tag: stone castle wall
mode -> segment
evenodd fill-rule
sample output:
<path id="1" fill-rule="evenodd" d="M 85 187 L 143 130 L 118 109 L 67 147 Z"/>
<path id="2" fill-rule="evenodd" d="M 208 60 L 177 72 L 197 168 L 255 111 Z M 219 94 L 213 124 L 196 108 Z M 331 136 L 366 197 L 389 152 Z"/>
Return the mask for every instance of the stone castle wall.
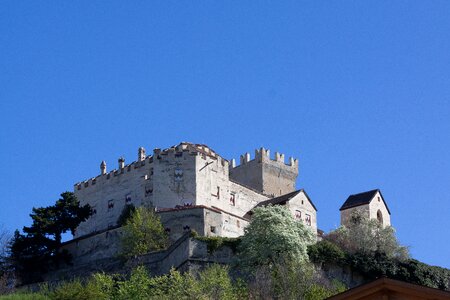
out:
<path id="1" fill-rule="evenodd" d="M 182 144 L 176 147 L 172 147 L 165 150 L 155 149 L 152 156 L 145 156 L 141 151 L 137 161 L 125 166 L 122 157 L 119 161 L 119 168 L 106 173 L 106 167 L 104 163 L 101 175 L 74 185 L 75 194 L 82 204 L 90 204 L 94 211 L 94 215 L 76 229 L 75 238 L 94 232 L 98 232 L 116 226 L 118 219 L 126 204 L 132 204 L 137 207 L 141 206 L 154 207 L 158 209 L 174 208 L 189 205 L 203 205 L 209 207 L 215 207 L 241 218 L 258 203 L 268 198 L 268 196 L 241 183 L 230 179 L 229 168 L 229 162 L 210 151 L 198 152 Z M 270 172 L 285 172 L 281 169 L 296 169 L 292 166 L 288 166 L 283 163 L 276 163 L 282 167 Z M 292 177 L 289 190 L 293 188 L 292 183 L 296 180 Z M 268 182 L 277 181 L 269 178 Z M 263 171 L 259 163 L 260 167 L 259 174 Z"/>
<path id="2" fill-rule="evenodd" d="M 248 220 L 239 217 L 217 209 L 203 206 L 193 206 L 189 207 L 183 207 L 158 211 L 157 214 L 166 230 L 172 243 L 176 241 L 186 234 L 186 232 L 194 231 L 203 236 L 210 236 L 237 237 L 243 235 L 244 229 L 248 224 Z M 62 249 L 67 249 L 72 256 L 74 264 L 84 264 L 102 259 L 114 257 L 118 257 L 121 252 L 121 244 L 122 228 L 116 227 L 108 229 L 69 241 L 65 243 Z"/>
<path id="3" fill-rule="evenodd" d="M 298 160 L 291 158 L 290 157 L 288 165 L 285 162 L 284 154 L 277 153 L 276 151 L 274 159 L 270 159 L 270 151 L 263 148 L 255 151 L 255 155 L 254 159 L 250 159 L 250 154 L 248 153 L 240 156 L 240 165 L 236 167 L 233 161 L 229 171 L 231 180 L 241 183 L 258 191 L 265 195 L 274 196 L 279 196 L 290 192 L 295 191 L 295 186 L 298 173 Z"/>
<path id="4" fill-rule="evenodd" d="M 144 265 L 150 272 L 151 276 L 156 276 L 166 274 L 173 268 L 183 272 L 188 272 L 197 270 L 208 264 L 214 263 L 225 264 L 229 263 L 234 255 L 232 249 L 223 246 L 212 253 L 208 251 L 207 243 L 191 237 L 191 233 L 187 232 L 166 250 L 147 254 L 126 262 L 116 256 L 100 259 L 85 261 L 78 261 L 71 266 L 67 266 L 52 272 L 44 274 L 44 280 L 51 283 L 77 278 L 84 278 L 95 272 L 101 272 L 121 274 L 128 273 L 137 266 Z"/>

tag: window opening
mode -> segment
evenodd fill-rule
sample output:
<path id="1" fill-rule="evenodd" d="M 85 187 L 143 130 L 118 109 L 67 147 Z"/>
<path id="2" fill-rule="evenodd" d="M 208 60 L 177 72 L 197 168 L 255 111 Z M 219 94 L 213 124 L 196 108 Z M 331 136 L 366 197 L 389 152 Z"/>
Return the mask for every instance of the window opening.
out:
<path id="1" fill-rule="evenodd" d="M 307 214 L 305 214 L 305 221 L 306 225 L 311 226 L 311 216 Z"/>

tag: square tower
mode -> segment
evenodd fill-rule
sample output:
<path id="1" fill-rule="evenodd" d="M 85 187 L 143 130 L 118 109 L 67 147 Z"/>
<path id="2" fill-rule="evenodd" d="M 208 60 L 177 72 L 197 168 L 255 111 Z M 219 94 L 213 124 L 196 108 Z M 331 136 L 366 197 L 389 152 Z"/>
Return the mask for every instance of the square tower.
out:
<path id="1" fill-rule="evenodd" d="M 266 195 L 273 196 L 280 196 L 295 191 L 296 187 L 296 181 L 298 174 L 298 160 L 296 159 L 290 158 L 288 164 L 286 164 L 284 154 L 277 153 L 276 151 L 274 159 L 270 159 L 270 151 L 263 148 L 258 149 L 260 150 L 255 150 L 255 158 L 251 160 L 249 152 L 240 156 L 240 165 L 236 167 L 234 160 L 231 162 L 229 173 L 230 179 L 244 185 L 256 190 Z"/>

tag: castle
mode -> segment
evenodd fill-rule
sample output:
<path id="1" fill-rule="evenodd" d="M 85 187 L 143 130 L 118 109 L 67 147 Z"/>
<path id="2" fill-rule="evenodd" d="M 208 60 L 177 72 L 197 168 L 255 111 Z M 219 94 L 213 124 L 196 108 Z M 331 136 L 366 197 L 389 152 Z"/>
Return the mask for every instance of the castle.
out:
<path id="1" fill-rule="evenodd" d="M 116 243 L 118 236 L 118 219 L 125 207 L 129 205 L 150 207 L 155 209 L 171 239 L 175 241 L 187 231 L 194 230 L 201 236 L 237 237 L 242 235 L 251 218 L 253 209 L 258 206 L 275 205 L 284 205 L 290 210 L 294 218 L 308 227 L 317 235 L 317 209 L 305 190 L 296 188 L 296 181 L 298 174 L 298 159 L 290 158 L 286 164 L 284 155 L 276 152 L 272 159 L 269 150 L 262 148 L 256 150 L 253 159 L 249 153 L 241 155 L 239 165 L 222 157 L 206 145 L 183 142 L 164 150 L 154 149 L 152 155 L 147 155 L 144 148 L 139 148 L 137 160 L 129 164 L 125 164 L 125 158 L 118 158 L 118 168 L 108 172 L 106 162 L 101 162 L 99 176 L 74 184 L 74 191 L 81 204 L 89 204 L 93 210 L 93 215 L 78 227 L 73 241 L 69 241 L 65 247 L 73 254 L 74 258 L 86 262 L 90 260 L 112 256 L 119 250 Z M 350 196 L 341 207 L 341 223 L 345 225 L 354 209 L 362 210 L 368 217 L 377 219 L 384 225 L 390 225 L 390 212 L 379 189 Z"/>

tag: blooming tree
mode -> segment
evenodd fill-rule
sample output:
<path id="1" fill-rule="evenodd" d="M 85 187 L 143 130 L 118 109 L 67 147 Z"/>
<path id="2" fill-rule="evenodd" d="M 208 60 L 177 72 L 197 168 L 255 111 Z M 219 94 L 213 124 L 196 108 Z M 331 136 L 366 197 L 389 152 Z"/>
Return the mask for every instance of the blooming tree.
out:
<path id="1" fill-rule="evenodd" d="M 296 262 L 300 263 L 308 260 L 307 249 L 307 245 L 313 242 L 314 236 L 311 230 L 293 218 L 291 213 L 286 207 L 278 206 L 256 207 L 250 223 L 245 229 L 245 233 L 241 240 L 239 247 L 239 268 L 250 270 L 260 266 L 268 266 L 280 263 L 289 262 Z"/>

